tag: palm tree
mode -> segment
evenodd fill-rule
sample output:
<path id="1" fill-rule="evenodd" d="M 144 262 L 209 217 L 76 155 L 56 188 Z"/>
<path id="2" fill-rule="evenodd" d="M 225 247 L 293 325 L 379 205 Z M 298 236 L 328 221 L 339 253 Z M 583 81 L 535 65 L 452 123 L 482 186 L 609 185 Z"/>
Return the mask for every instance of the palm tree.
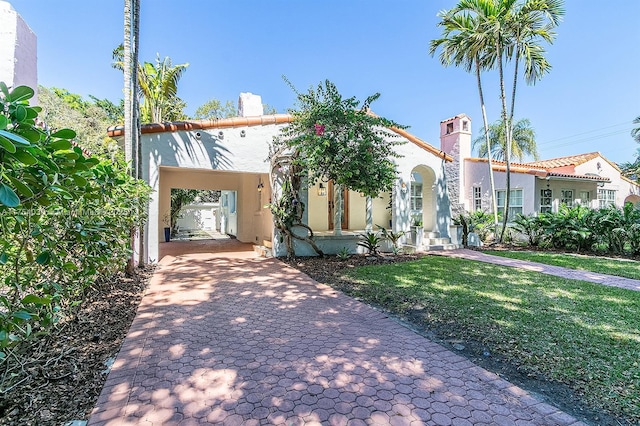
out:
<path id="1" fill-rule="evenodd" d="M 520 60 L 525 60 L 525 78 L 528 84 L 536 83 L 551 68 L 544 56 L 545 51 L 539 43 L 543 40 L 551 44 L 555 37 L 553 30 L 559 23 L 564 13 L 563 0 L 461 0 L 451 14 L 469 14 L 480 21 L 478 27 L 479 38 L 486 41 L 481 49 L 487 67 L 497 67 L 500 86 L 501 120 L 505 125 L 505 135 L 506 188 L 505 211 L 508 211 L 510 199 L 510 176 L 512 125 L 515 102 Z M 510 60 L 514 60 L 514 79 L 510 110 L 507 105 L 504 69 L 505 63 Z M 508 217 L 504 215 L 503 226 L 499 240 L 503 239 Z"/>
<path id="2" fill-rule="evenodd" d="M 457 14 L 452 11 L 444 11 L 438 14 L 443 19 L 437 24 L 443 28 L 442 37 L 431 41 L 430 46 L 430 55 L 434 55 L 438 48 L 442 48 L 439 58 L 444 66 L 454 65 L 463 67 L 468 72 L 475 71 L 484 127 L 488 128 L 488 123 L 482 86 L 481 73 L 483 69 L 490 66 L 490 61 L 485 60 L 491 57 L 484 55 L 489 39 L 485 37 L 480 28 L 481 19 L 468 13 Z M 491 146 L 492 142 L 487 133 L 486 136 L 485 146 L 489 147 L 487 156 L 489 169 L 491 196 L 494 218 L 496 228 L 498 223 L 498 213 L 495 196 L 495 185 L 492 164 L 492 151 Z M 486 58 L 481 60 L 482 53 Z"/>
<path id="3" fill-rule="evenodd" d="M 138 158 L 139 110 L 137 106 L 138 78 L 138 49 L 139 27 L 139 11 L 140 5 L 139 0 L 125 0 L 124 5 L 124 42 L 121 46 L 120 67 L 124 74 L 124 125 L 125 133 L 124 138 L 125 158 L 131 165 L 132 176 L 138 177 Z"/>
<path id="4" fill-rule="evenodd" d="M 164 121 L 173 121 L 185 119 L 183 111 L 185 104 L 177 95 L 178 82 L 189 65 L 189 63 L 174 65 L 168 56 L 161 60 L 158 54 L 155 63 L 145 62 L 139 65 L 137 70 L 139 87 L 138 95 L 142 100 L 141 115 L 142 121 L 158 123 Z M 123 57 L 124 49 L 121 45 L 112 51 L 113 62 L 112 67 L 123 71 Z"/>
<path id="5" fill-rule="evenodd" d="M 124 76 L 124 125 L 125 133 L 124 137 L 125 155 L 126 162 L 130 162 L 132 176 L 138 179 L 141 175 L 140 134 L 139 105 L 138 100 L 138 60 L 139 20 L 140 4 L 139 0 L 124 0 L 124 39 L 122 53 L 122 68 Z M 144 263 L 142 226 L 138 236 L 139 247 L 138 245 L 139 254 L 138 261 L 140 265 Z M 132 256 L 127 263 L 126 270 L 127 274 L 132 275 L 135 261 L 133 256 L 134 250 L 132 250 Z M 131 229 L 131 247 L 135 248 L 135 230 Z"/>
<path id="6" fill-rule="evenodd" d="M 522 163 L 527 156 L 533 157 L 534 160 L 538 160 L 538 154 L 535 139 L 535 131 L 531 126 L 529 119 L 519 119 L 512 127 L 512 132 L 511 161 L 516 160 Z M 490 125 L 487 133 L 483 127 L 480 136 L 473 141 L 474 148 L 478 147 L 478 156 L 485 157 L 488 153 L 488 146 L 490 146 L 492 151 L 492 156 L 497 160 L 505 161 L 506 155 L 506 149 L 505 144 L 506 140 L 504 124 L 499 121 Z M 487 139 L 491 140 L 491 146 L 486 143 Z"/>
<path id="7" fill-rule="evenodd" d="M 640 115 L 633 120 L 633 124 L 637 125 L 637 127 L 636 127 L 631 130 L 631 135 L 636 141 L 636 142 L 640 143 Z"/>
<path id="8" fill-rule="evenodd" d="M 172 106 L 181 100 L 177 97 L 177 84 L 189 64 L 187 63 L 173 66 L 170 57 L 165 57 L 162 61 L 158 55 L 154 64 L 145 62 L 142 68 L 143 72 L 140 73 L 140 90 L 143 96 L 144 102 L 142 108 L 143 117 L 147 118 L 152 122 L 157 123 L 183 118 L 175 116 L 180 113 L 172 110 Z"/>

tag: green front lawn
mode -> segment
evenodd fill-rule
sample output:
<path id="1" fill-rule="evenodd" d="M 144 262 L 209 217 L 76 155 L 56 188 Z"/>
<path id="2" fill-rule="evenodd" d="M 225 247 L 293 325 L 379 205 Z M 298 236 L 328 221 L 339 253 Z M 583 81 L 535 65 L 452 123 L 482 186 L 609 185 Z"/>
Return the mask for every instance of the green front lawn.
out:
<path id="1" fill-rule="evenodd" d="M 394 313 L 411 316 L 427 329 L 446 330 L 448 338 L 480 343 L 491 353 L 519 366 L 525 373 L 566 384 L 590 406 L 605 410 L 634 424 L 640 421 L 640 305 L 640 292 L 610 287 L 473 261 L 435 256 L 429 256 L 417 261 L 355 268 L 345 272 L 342 290 L 367 302 L 381 306 Z"/>
<path id="2" fill-rule="evenodd" d="M 524 251 L 485 250 L 485 254 L 500 256 L 509 258 L 529 261 L 568 268 L 588 271 L 640 280 L 640 262 L 621 258 L 606 258 L 583 255 L 548 252 Z"/>

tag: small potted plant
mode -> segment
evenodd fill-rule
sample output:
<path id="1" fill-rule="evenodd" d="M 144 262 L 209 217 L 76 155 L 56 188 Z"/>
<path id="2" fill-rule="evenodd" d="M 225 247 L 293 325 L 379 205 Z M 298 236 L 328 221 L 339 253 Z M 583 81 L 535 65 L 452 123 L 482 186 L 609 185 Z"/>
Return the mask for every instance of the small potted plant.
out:
<path id="1" fill-rule="evenodd" d="M 411 234 L 412 242 L 418 247 L 422 246 L 424 231 L 423 224 L 421 216 L 413 216 L 413 223 L 411 227 Z"/>
<path id="2" fill-rule="evenodd" d="M 164 231 L 165 242 L 170 242 L 171 236 L 171 217 L 170 212 L 166 212 L 163 217 Z"/>

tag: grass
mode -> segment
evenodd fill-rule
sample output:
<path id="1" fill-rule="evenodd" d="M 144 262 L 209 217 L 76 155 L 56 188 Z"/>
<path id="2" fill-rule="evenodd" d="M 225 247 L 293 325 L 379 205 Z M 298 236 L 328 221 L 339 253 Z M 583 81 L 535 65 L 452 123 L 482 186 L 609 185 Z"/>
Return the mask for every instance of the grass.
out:
<path id="1" fill-rule="evenodd" d="M 484 252 L 493 255 L 515 259 L 537 262 L 545 264 L 580 270 L 588 271 L 640 280 L 640 262 L 626 259 L 622 259 L 606 258 L 582 255 L 547 252 L 523 251 L 503 251 L 499 250 L 493 251 L 488 250 Z"/>
<path id="2" fill-rule="evenodd" d="M 343 278 L 350 283 L 344 291 L 400 315 L 419 312 L 427 328 L 446 330 L 451 338 L 482 343 L 489 351 L 518 365 L 525 373 L 565 383 L 589 405 L 626 419 L 635 425 L 640 419 L 640 292 L 610 287 L 473 261 L 433 256 L 429 256 L 420 260 L 406 263 L 361 267 L 347 271 Z"/>

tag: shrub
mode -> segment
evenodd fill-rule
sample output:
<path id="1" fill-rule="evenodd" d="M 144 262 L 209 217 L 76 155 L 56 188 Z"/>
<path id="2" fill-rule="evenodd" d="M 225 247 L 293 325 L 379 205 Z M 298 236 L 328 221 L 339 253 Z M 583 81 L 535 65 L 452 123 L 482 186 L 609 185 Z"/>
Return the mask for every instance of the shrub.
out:
<path id="1" fill-rule="evenodd" d="M 377 233 L 368 232 L 364 234 L 360 234 L 361 239 L 363 240 L 356 243 L 360 246 L 364 247 L 367 251 L 368 254 L 374 255 L 378 255 L 378 251 L 380 244 L 383 240 L 382 236 Z"/>
<path id="2" fill-rule="evenodd" d="M 44 130 L 35 124 L 41 108 L 29 106 L 28 100 L 35 94 L 31 88 L 21 86 L 9 91 L 4 83 L 0 83 L 0 218 L 0 358 L 13 346 L 34 334 L 44 332 L 62 316 L 67 314 L 82 296 L 83 290 L 97 279 L 104 277 L 123 267 L 130 256 L 130 232 L 143 222 L 150 191 L 148 185 L 129 177 L 125 162 L 91 156 L 78 147 L 75 132 L 67 128 L 54 131 Z"/>

